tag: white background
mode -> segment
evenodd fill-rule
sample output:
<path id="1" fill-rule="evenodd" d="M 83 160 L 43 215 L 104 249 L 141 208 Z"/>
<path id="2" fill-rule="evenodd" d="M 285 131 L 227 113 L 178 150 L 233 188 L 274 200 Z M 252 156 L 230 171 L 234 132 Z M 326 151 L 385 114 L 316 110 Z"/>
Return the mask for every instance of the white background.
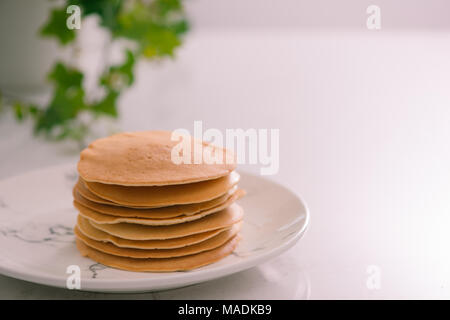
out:
<path id="1" fill-rule="evenodd" d="M 124 130 L 192 128 L 194 120 L 203 120 L 204 128 L 280 128 L 280 172 L 270 178 L 283 183 L 305 199 L 311 211 L 311 225 L 305 237 L 289 252 L 259 267 L 222 279 L 181 289 L 150 294 L 128 295 L 109 295 L 74 292 L 31 284 L 0 276 L 0 298 L 167 298 L 190 299 L 203 298 L 224 299 L 387 298 L 450 298 L 450 256 L 448 252 L 450 219 L 450 36 L 448 28 L 432 26 L 418 29 L 395 27 L 372 31 L 363 28 L 273 28 L 245 27 L 239 28 L 207 27 L 209 19 L 205 12 L 197 28 L 190 33 L 175 60 L 156 64 L 140 63 L 136 86 L 129 90 L 120 101 L 121 121 L 116 125 Z M 77 148 L 68 144 L 52 144 L 32 137 L 30 125 L 17 125 L 8 113 L 0 116 L 0 178 L 77 158 Z M 381 271 L 381 286 L 378 291 L 367 288 L 367 267 L 376 265 Z M 190 10 L 194 16 L 203 13 L 197 6 Z M 245 170 L 258 171 L 258 166 L 243 166 Z M 365 26 L 365 8 L 363 8 L 361 25 Z M 442 11 L 431 12 L 440 20 Z"/>

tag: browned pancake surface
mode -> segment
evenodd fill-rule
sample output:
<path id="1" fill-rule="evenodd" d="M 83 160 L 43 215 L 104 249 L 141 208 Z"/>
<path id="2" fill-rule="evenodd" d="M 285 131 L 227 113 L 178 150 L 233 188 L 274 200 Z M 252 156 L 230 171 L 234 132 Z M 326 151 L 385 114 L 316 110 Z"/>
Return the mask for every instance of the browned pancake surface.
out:
<path id="1" fill-rule="evenodd" d="M 118 237 L 131 240 L 150 240 L 167 239 L 183 237 L 194 234 L 228 227 L 242 220 L 243 214 L 242 208 L 235 203 L 227 208 L 198 220 L 173 225 L 163 226 L 151 226 L 127 223 L 109 224 L 99 224 L 89 220 L 94 227 L 105 232 Z"/>
<path id="2" fill-rule="evenodd" d="M 89 221 L 81 216 L 78 217 L 77 227 L 82 233 L 93 240 L 111 243 L 118 247 L 126 248 L 145 249 L 171 249 L 184 247 L 190 245 L 196 244 L 211 238 L 230 228 L 223 228 L 182 237 L 162 240 L 133 240 L 125 239 L 111 235 L 94 227 Z"/>
<path id="3" fill-rule="evenodd" d="M 237 223 L 227 230 L 222 232 L 215 236 L 199 243 L 174 249 L 140 249 L 124 248 L 118 247 L 111 243 L 93 240 L 82 233 L 77 226 L 74 231 L 77 238 L 81 240 L 90 247 L 105 253 L 118 256 L 136 258 L 140 259 L 147 258 L 168 258 L 189 255 L 198 253 L 216 248 L 222 245 L 237 234 L 241 227 L 241 223 Z"/>
<path id="4" fill-rule="evenodd" d="M 158 186 L 132 187 L 126 186 L 105 184 L 94 182 L 89 182 L 83 181 L 87 188 L 94 194 L 99 197 L 123 206 L 152 207 L 158 207 L 185 204 L 199 203 L 211 200 L 225 194 L 234 186 L 238 183 L 240 177 L 237 172 L 232 172 L 228 175 L 217 179 L 187 184 L 164 186 Z"/>
<path id="5" fill-rule="evenodd" d="M 104 253 L 88 246 L 82 241 L 76 238 L 76 244 L 78 249 L 83 256 L 86 256 L 97 262 L 107 266 L 130 271 L 145 272 L 163 272 L 186 271 L 207 265 L 222 259 L 231 253 L 236 247 L 240 239 L 239 235 L 237 235 L 221 246 L 214 249 L 196 254 L 186 256 L 160 259 L 138 259 L 126 257 L 120 257 Z"/>
<path id="6" fill-rule="evenodd" d="M 174 163 L 172 153 L 183 155 L 181 152 L 175 153 L 181 140 L 172 141 L 172 131 L 144 131 L 142 132 L 124 132 L 96 140 L 81 152 L 78 167 L 78 171 L 81 177 L 86 181 L 127 186 L 157 186 L 189 183 L 214 179 L 227 175 L 236 168 L 235 158 L 233 152 L 199 141 L 195 141 L 200 148 L 192 148 L 189 153 L 192 164 Z M 213 154 L 217 152 L 224 155 L 221 159 L 221 164 L 208 164 L 202 157 L 205 146 L 211 149 Z M 202 160 L 200 164 L 193 164 L 194 154 Z"/>
<path id="7" fill-rule="evenodd" d="M 223 203 L 213 208 L 206 210 L 200 212 L 196 214 L 185 216 L 186 215 L 181 216 L 163 219 L 157 219 L 126 217 L 121 217 L 103 214 L 95 211 L 87 207 L 76 201 L 73 202 L 75 207 L 83 217 L 87 218 L 96 223 L 103 224 L 131 223 L 135 224 L 159 226 L 166 225 L 171 225 L 175 224 L 188 222 L 200 219 L 206 216 L 222 210 L 232 204 L 242 193 L 241 192 L 237 192 L 229 198 Z"/>

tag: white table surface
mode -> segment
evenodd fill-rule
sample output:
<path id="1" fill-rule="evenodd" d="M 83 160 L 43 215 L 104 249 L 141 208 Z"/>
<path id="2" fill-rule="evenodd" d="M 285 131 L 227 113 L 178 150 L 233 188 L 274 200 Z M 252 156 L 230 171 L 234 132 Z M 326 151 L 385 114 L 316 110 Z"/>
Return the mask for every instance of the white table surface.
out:
<path id="1" fill-rule="evenodd" d="M 311 224 L 306 236 L 291 250 L 260 266 L 225 278 L 184 288 L 155 293 L 135 294 L 99 294 L 52 288 L 0 276 L 0 298 L 60 298 L 219 299 L 450 298 L 450 116 L 450 32 L 399 33 L 382 31 L 320 33 L 264 31 L 256 32 L 208 32 L 191 34 L 175 60 L 152 65 L 140 64 L 136 86 L 122 97 L 120 127 L 125 130 L 193 128 L 193 120 L 203 120 L 204 128 L 280 128 L 280 171 L 271 178 L 289 187 L 306 200 L 311 212 Z M 16 124 L 9 115 L 0 116 L 0 178 L 77 158 L 77 148 L 66 144 L 53 144 L 32 138 L 30 126 Z M 366 284 L 368 277 L 367 268 L 374 264 L 381 272 L 379 289 L 371 290 Z M 259 166 L 243 166 L 245 170 L 257 172 Z"/>

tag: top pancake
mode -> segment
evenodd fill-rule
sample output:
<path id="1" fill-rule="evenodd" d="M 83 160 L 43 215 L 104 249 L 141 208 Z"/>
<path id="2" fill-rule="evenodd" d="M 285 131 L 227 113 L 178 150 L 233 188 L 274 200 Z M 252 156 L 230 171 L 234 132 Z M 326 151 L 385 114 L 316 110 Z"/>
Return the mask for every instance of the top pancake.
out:
<path id="1" fill-rule="evenodd" d="M 189 183 L 215 179 L 225 176 L 235 169 L 236 165 L 233 153 L 225 149 L 214 146 L 204 142 L 195 141 L 203 146 L 212 148 L 212 153 L 219 152 L 223 153 L 222 164 L 208 164 L 203 161 L 199 164 L 192 163 L 196 152 L 201 160 L 201 148 L 191 148 L 192 155 L 191 159 L 192 164 L 176 164 L 171 159 L 172 149 L 182 142 L 171 140 L 172 131 L 145 131 L 143 132 L 126 132 L 99 139 L 93 142 L 81 152 L 78 167 L 78 172 L 84 181 L 127 186 L 158 186 Z"/>

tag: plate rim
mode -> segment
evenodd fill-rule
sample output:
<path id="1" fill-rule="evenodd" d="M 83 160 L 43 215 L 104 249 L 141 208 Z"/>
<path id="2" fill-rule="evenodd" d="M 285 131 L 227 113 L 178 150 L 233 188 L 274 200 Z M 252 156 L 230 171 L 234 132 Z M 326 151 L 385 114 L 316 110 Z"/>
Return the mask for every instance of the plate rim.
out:
<path id="1" fill-rule="evenodd" d="M 242 177 L 249 176 L 258 179 L 263 179 L 283 190 L 293 196 L 300 204 L 304 210 L 304 223 L 300 229 L 286 241 L 267 251 L 249 259 L 240 260 L 232 264 L 228 264 L 209 269 L 197 271 L 175 272 L 162 273 L 172 275 L 169 277 L 162 277 L 158 279 L 98 279 L 90 278 L 81 280 L 81 288 L 76 291 L 106 292 L 149 292 L 183 287 L 223 277 L 252 268 L 265 261 L 270 260 L 291 248 L 303 237 L 309 226 L 310 222 L 310 211 L 308 205 L 300 195 L 281 184 L 271 179 L 243 170 L 238 170 Z M 5 266 L 2 258 L 0 256 L 0 274 L 10 277 L 25 281 L 53 287 L 67 289 L 66 283 L 67 279 L 60 276 L 56 276 L 19 271 L 11 267 Z M 74 165 L 74 161 L 62 164 L 49 166 L 32 170 L 5 178 L 0 180 L 0 183 L 25 175 L 44 170 L 68 168 Z"/>

